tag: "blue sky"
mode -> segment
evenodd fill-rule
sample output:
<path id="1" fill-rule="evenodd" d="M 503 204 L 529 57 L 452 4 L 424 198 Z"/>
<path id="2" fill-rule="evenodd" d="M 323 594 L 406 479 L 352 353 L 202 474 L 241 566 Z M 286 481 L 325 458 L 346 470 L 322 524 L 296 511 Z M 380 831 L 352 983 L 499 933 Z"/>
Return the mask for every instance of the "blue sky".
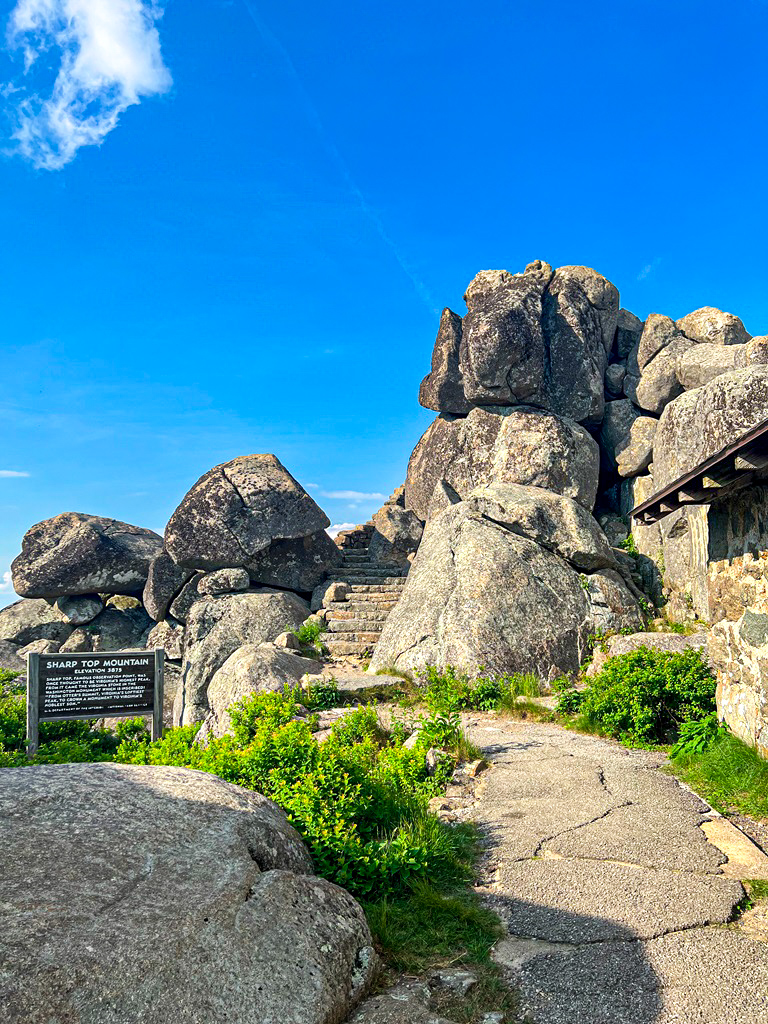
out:
<path id="1" fill-rule="evenodd" d="M 29 525 L 68 509 L 110 516 L 160 530 L 189 486 L 211 466 L 247 452 L 273 452 L 316 497 L 334 523 L 363 522 L 403 479 L 408 455 L 433 416 L 416 403 L 443 305 L 462 311 L 465 284 L 481 268 L 520 270 L 532 259 L 594 266 L 619 286 L 623 305 L 643 317 L 653 310 L 677 317 L 707 303 L 739 314 L 752 334 L 768 333 L 765 175 L 768 13 L 766 3 L 642 2 L 571 4 L 350 2 L 168 0 L 158 20 L 137 0 L 83 0 L 2 0 L 0 14 L 9 29 L 0 59 L 3 105 L 0 199 L 2 210 L 0 353 L 0 602 L 12 599 L 2 578 Z"/>

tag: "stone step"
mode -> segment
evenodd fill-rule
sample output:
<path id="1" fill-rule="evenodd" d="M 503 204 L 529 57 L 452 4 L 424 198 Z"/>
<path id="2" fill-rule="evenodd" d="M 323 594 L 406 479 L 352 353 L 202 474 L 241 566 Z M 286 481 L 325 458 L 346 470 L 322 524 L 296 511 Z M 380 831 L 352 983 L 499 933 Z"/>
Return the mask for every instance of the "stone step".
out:
<path id="1" fill-rule="evenodd" d="M 338 657 L 342 657 L 356 655 L 364 655 L 372 650 L 374 643 L 370 641 L 362 642 L 350 639 L 342 640 L 329 640 L 325 642 L 325 645 L 331 655 Z"/>
<path id="2" fill-rule="evenodd" d="M 361 574 L 342 572 L 344 573 L 335 574 L 334 579 L 342 582 L 346 582 L 351 585 L 356 584 L 385 584 L 400 587 L 404 586 L 406 581 L 407 577 L 391 576 L 382 576 L 377 574 L 359 573 Z"/>
<path id="3" fill-rule="evenodd" d="M 384 567 L 375 565 L 359 565 L 357 566 L 348 566 L 342 567 L 340 571 L 345 574 L 356 575 L 364 574 L 384 577 L 401 578 L 404 574 L 407 575 L 407 571 L 398 571 L 395 567 L 389 566 Z"/>
<path id="4" fill-rule="evenodd" d="M 350 590 L 352 594 L 391 594 L 398 598 L 402 595 L 403 587 L 396 584 L 366 583 L 359 583 L 355 584 L 350 584 Z"/>
<path id="5" fill-rule="evenodd" d="M 373 621 L 366 619 L 354 618 L 356 619 L 336 620 L 330 620 L 328 623 L 328 632 L 333 633 L 359 633 L 367 636 L 375 634 L 378 639 L 381 635 L 382 623 L 377 621 Z"/>
<path id="6" fill-rule="evenodd" d="M 396 596 L 389 600 L 387 595 L 375 595 L 356 594 L 355 601 L 331 603 L 326 607 L 333 617 L 339 609 L 354 612 L 360 611 L 363 616 L 369 609 L 388 613 L 398 604 Z"/>
<path id="7" fill-rule="evenodd" d="M 380 609 L 375 602 L 362 602 L 358 604 L 343 603 L 339 608 L 329 609 L 330 613 L 328 621 L 340 621 L 354 619 L 364 619 L 382 622 L 386 621 L 390 608 Z"/>

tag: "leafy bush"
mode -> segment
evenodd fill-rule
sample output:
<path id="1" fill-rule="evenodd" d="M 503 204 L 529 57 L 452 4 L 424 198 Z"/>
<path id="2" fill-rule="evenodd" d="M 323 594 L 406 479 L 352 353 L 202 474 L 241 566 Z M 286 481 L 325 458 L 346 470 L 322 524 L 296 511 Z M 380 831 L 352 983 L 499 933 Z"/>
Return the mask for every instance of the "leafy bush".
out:
<path id="1" fill-rule="evenodd" d="M 292 633 L 298 640 L 304 653 L 310 653 L 314 655 L 321 655 L 326 653 L 327 649 L 320 639 L 321 635 L 326 631 L 326 625 L 319 619 L 309 618 Z"/>
<path id="2" fill-rule="evenodd" d="M 570 698 L 580 709 L 579 726 L 612 736 L 631 746 L 645 746 L 676 742 L 682 723 L 701 720 L 715 712 L 715 679 L 697 651 L 689 650 L 678 654 L 646 648 L 640 648 L 635 651 L 608 659 L 602 671 L 591 680 L 579 698 Z"/>
<path id="3" fill-rule="evenodd" d="M 421 698 L 428 709 L 434 714 L 443 714 L 465 710 L 488 711 L 504 709 L 513 706 L 518 696 L 538 696 L 541 691 L 539 680 L 532 674 L 504 674 L 497 676 L 480 676 L 472 681 L 466 673 L 461 673 L 451 666 L 441 669 L 430 666 L 420 673 Z"/>
<path id="4" fill-rule="evenodd" d="M 302 694 L 302 702 L 309 710 L 325 710 L 337 707 L 343 702 L 336 681 L 333 677 L 330 681 L 310 684 Z"/>
<path id="5" fill-rule="evenodd" d="M 714 743 L 722 729 L 717 714 L 713 713 L 700 720 L 691 720 L 681 724 L 678 739 L 670 752 L 671 758 L 684 757 L 700 754 Z"/>
<path id="6" fill-rule="evenodd" d="M 467 870 L 451 830 L 426 811 L 429 799 L 443 791 L 454 766 L 451 758 L 440 764 L 432 777 L 427 772 L 423 749 L 405 749 L 401 736 L 385 736 L 372 709 L 361 708 L 341 719 L 326 742 L 319 746 L 312 734 L 312 721 L 294 719 L 299 706 L 297 693 L 250 695 L 229 709 L 235 733 L 199 746 L 195 741 L 197 727 L 176 728 L 154 744 L 134 739 L 123 742 L 116 757 L 127 763 L 180 765 L 211 772 L 229 781 L 261 792 L 281 806 L 308 845 L 318 872 L 359 896 L 374 899 L 408 892 L 415 880 L 460 879 Z"/>

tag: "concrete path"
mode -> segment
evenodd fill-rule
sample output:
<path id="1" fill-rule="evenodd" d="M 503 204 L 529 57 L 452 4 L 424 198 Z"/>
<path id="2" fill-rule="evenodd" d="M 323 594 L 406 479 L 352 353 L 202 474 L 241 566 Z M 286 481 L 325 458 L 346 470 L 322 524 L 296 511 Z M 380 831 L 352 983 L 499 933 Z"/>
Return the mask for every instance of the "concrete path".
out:
<path id="1" fill-rule="evenodd" d="M 699 827 L 712 816 L 709 806 L 657 769 L 663 758 L 655 753 L 630 751 L 610 743 L 547 726 L 470 715 L 468 732 L 492 765 L 483 778 L 472 815 L 488 839 L 479 889 L 504 922 L 510 936 L 499 944 L 496 954 L 535 1024 L 768 1024 L 768 930 L 762 909 L 742 922 L 728 924 L 744 895 L 738 872 L 768 873 L 768 859 L 746 839 L 732 865 Z"/>

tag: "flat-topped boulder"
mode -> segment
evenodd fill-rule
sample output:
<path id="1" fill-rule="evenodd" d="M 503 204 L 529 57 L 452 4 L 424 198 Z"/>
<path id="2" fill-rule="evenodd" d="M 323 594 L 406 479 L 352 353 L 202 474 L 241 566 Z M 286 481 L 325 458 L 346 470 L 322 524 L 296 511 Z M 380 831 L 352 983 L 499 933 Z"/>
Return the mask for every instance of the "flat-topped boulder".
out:
<path id="1" fill-rule="evenodd" d="M 181 768 L 103 764 L 68 764 L 4 770 L 0 798 L 0 828 L 4 925 L 0 943 L 0 996 L 4 1024 L 50 1024 L 54 1022 L 121 1024 L 131 1021 L 221 1024 L 237 1021 L 280 1021 L 289 1024 L 339 1024 L 354 1008 L 372 982 L 377 962 L 363 911 L 346 891 L 314 876 L 309 853 L 281 810 L 262 795 L 234 786 L 210 774 Z"/>
<path id="2" fill-rule="evenodd" d="M 32 598 L 54 598 L 94 593 L 105 594 L 141 594 L 147 581 L 151 562 L 162 549 L 162 539 L 152 531 L 112 519 L 80 513 L 68 512 L 36 524 L 24 535 L 21 552 L 12 563 L 11 570 L 14 589 L 20 596 Z"/>
<path id="3" fill-rule="evenodd" d="M 209 470 L 190 490 L 172 516 L 165 530 L 166 548 L 173 561 L 184 568 L 207 570 L 242 567 L 248 569 L 273 542 L 305 538 L 325 530 L 330 524 L 328 517 L 273 454 L 242 456 Z"/>

